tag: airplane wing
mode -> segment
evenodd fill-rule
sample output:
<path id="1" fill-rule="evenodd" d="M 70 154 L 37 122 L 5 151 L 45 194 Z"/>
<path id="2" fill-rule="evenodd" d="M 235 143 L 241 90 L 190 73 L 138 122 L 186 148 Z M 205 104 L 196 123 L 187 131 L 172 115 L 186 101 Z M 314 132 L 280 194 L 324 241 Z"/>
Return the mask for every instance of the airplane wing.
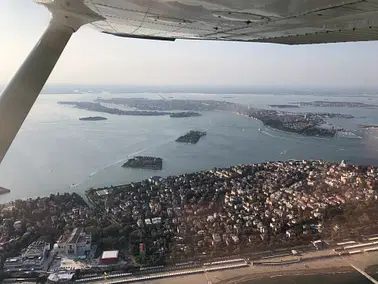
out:
<path id="1" fill-rule="evenodd" d="M 90 9 L 105 18 L 103 20 L 91 23 L 95 28 L 104 33 L 125 37 L 165 40 L 186 39 L 257 42 L 263 42 L 285 44 L 305 44 L 358 41 L 378 40 L 378 0 L 227 0 L 83 0 Z"/>

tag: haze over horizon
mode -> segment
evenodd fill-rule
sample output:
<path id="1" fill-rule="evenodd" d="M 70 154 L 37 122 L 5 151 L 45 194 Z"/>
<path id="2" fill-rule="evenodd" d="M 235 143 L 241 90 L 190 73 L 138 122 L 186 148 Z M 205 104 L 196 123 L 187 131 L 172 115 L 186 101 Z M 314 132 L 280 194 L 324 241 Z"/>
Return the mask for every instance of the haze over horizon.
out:
<path id="1" fill-rule="evenodd" d="M 257 86 L 284 87 L 291 88 L 300 86 L 321 87 L 374 88 L 378 86 L 376 75 L 378 68 L 378 42 L 369 42 L 296 46 L 289 46 L 269 44 L 192 41 L 178 40 L 174 42 L 165 42 L 120 38 L 99 33 L 89 26 L 84 26 L 72 38 L 49 79 L 46 85 L 61 84 L 86 85 L 110 85 L 163 86 L 167 85 L 249 87 Z M 0 85 L 7 84 L 42 34 L 50 19 L 47 9 L 34 3 L 30 0 L 2 0 L 0 4 L 0 41 L 5 44 L 0 45 Z"/>

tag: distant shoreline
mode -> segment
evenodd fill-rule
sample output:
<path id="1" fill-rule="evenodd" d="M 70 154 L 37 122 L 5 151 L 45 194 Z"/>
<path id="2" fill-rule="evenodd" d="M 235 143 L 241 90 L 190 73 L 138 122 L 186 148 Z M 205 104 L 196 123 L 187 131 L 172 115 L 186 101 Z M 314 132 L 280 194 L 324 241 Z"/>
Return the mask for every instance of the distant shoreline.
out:
<path id="1" fill-rule="evenodd" d="M 95 121 L 108 120 L 106 119 L 108 118 L 99 116 L 95 116 L 93 117 L 80 117 L 79 120 L 84 121 Z"/>
<path id="2" fill-rule="evenodd" d="M 42 89 L 42 94 L 91 94 L 110 93 L 114 94 L 119 93 L 180 93 L 192 93 L 196 94 L 200 93 L 209 94 L 232 95 L 239 94 L 272 94 L 277 93 L 285 95 L 312 95 L 316 94 L 320 96 L 327 96 L 331 95 L 344 96 L 357 96 L 368 97 L 377 95 L 377 87 L 355 86 L 348 87 L 342 86 L 315 86 L 311 85 L 291 86 L 279 85 L 275 86 L 267 85 L 247 85 L 243 86 L 235 85 L 228 85 L 224 86 L 214 85 L 207 85 L 170 84 L 159 85 L 149 84 L 87 84 L 73 84 L 67 83 L 65 84 L 48 84 Z M 5 88 L 6 84 L 0 84 L 0 89 Z"/>
<path id="3" fill-rule="evenodd" d="M 271 106 L 269 107 L 276 108 L 301 108 L 297 105 L 291 104 L 272 104 L 268 106 Z"/>
<path id="4" fill-rule="evenodd" d="M 378 129 L 378 125 L 370 125 L 366 124 L 362 124 L 358 126 L 365 129 Z"/>

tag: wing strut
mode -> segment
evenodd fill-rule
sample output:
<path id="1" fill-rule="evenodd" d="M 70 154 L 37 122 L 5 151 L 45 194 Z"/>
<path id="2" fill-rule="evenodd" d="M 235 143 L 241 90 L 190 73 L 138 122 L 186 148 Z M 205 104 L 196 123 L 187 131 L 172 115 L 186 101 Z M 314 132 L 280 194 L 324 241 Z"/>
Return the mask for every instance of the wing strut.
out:
<path id="1" fill-rule="evenodd" d="M 0 164 L 6 153 L 39 94 L 73 33 L 83 25 L 103 18 L 92 11 L 84 4 L 82 0 L 36 0 L 37 3 L 44 5 L 49 9 L 52 15 L 52 19 L 47 29 L 44 33 L 39 41 L 19 69 L 3 92 L 0 98 Z"/>
<path id="2" fill-rule="evenodd" d="M 43 87 L 54 67 L 70 38 L 74 31 L 72 28 L 62 25 L 57 25 L 52 21 L 44 33 L 39 41 L 19 69 L 3 92 L 0 98 L 0 162 L 2 161 L 7 151 Z"/>

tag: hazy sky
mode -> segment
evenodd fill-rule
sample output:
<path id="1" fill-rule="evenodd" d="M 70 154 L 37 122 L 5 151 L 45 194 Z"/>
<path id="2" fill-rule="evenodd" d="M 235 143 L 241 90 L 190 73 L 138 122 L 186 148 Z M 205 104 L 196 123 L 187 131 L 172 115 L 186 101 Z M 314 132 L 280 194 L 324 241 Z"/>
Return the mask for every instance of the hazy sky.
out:
<path id="1" fill-rule="evenodd" d="M 99 33 L 88 26 L 81 28 L 72 38 L 47 83 L 110 84 L 148 84 L 223 85 L 296 86 L 378 86 L 378 42 L 299 46 L 288 46 L 265 44 L 184 41 L 166 42 L 119 38 Z M 0 0 L 0 84 L 7 83 L 39 38 L 48 24 L 50 16 L 46 9 L 29 0 Z"/>

